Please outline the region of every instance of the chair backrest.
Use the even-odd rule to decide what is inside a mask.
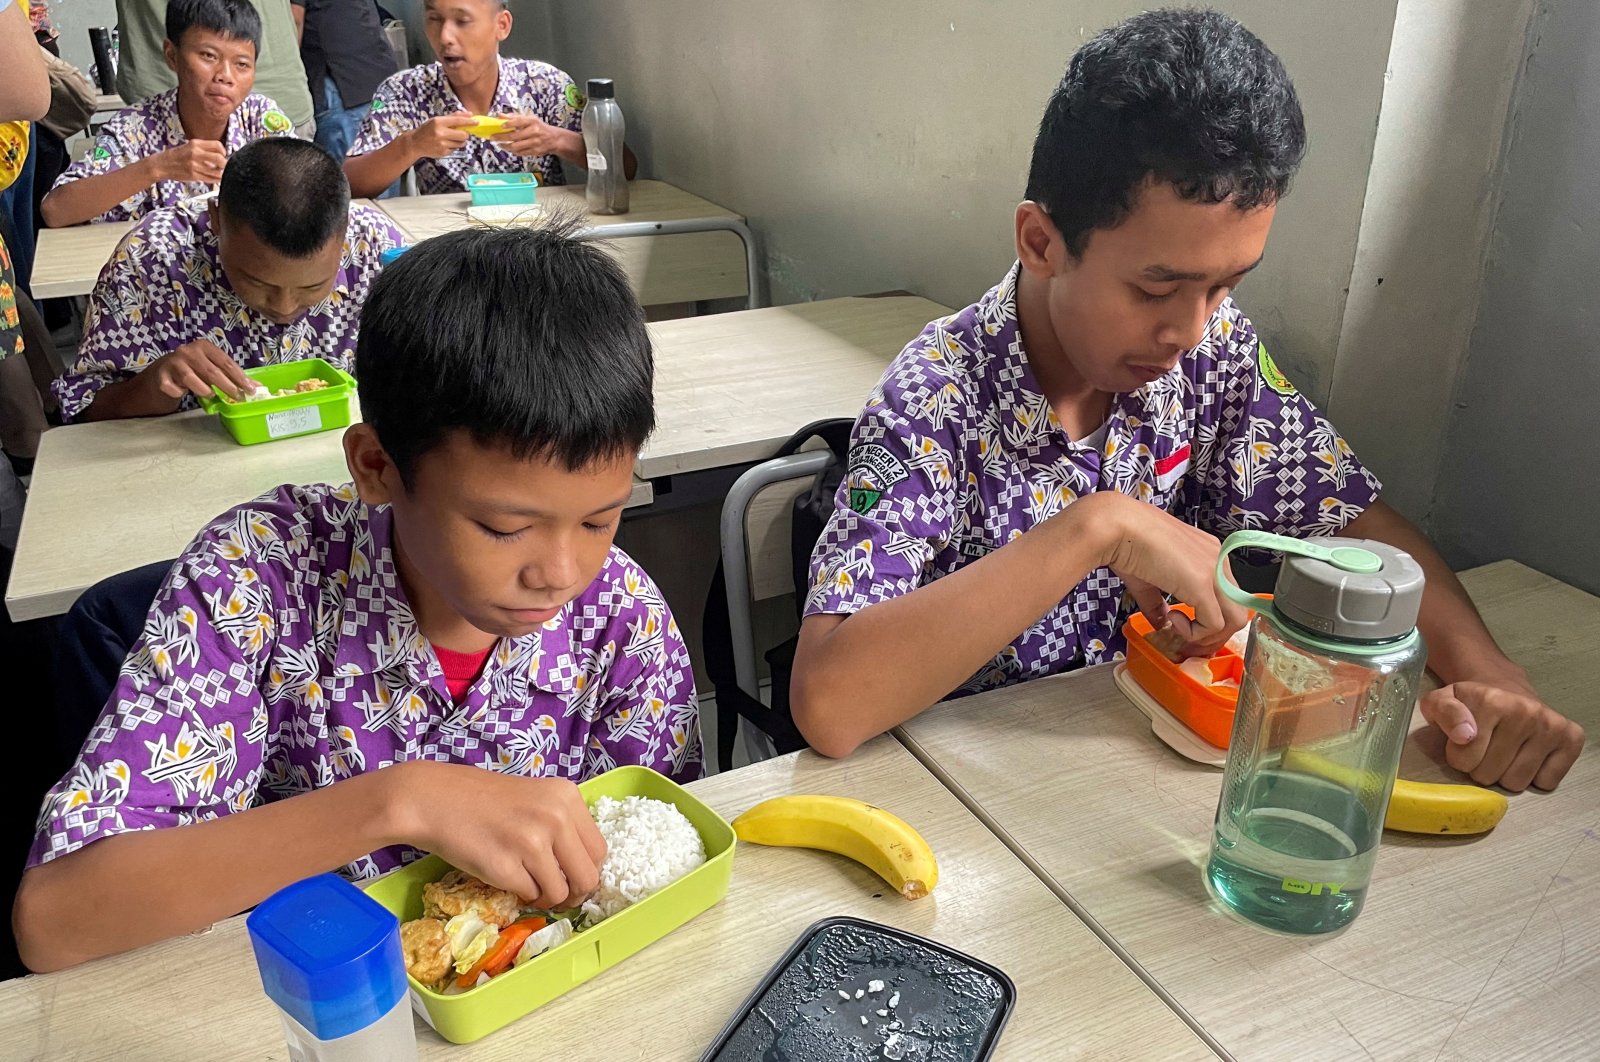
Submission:
[[[742,718],[749,724],[745,732],[752,759],[805,746],[788,712],[787,684],[796,638],[791,637],[765,654],[774,674],[770,706],[761,700],[753,622],[753,604],[796,591],[820,526],[831,509],[833,490],[842,474],[851,423],[843,419],[810,424],[789,438],[775,458],[747,470],[730,489],[724,503],[720,527],[722,557],[707,600],[702,637],[707,674],[716,688],[720,768],[730,768],[735,733]]]
[[[768,600],[796,592],[792,560],[794,544],[792,536],[795,500],[811,488],[815,472],[806,467],[792,473],[792,478],[771,481],[748,499],[744,520],[749,597],[752,603]],[[826,445],[818,438],[799,451],[803,454],[826,450]]]

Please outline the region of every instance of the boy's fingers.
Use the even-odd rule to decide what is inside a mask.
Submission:
[[[571,890],[552,850],[544,849],[530,859],[525,859],[524,864],[530,872],[538,888],[537,903],[541,908],[555,910],[566,904]]]
[[[1541,742],[1529,741],[1524,744],[1498,779],[1501,786],[1514,792],[1521,792],[1529,786],[1552,750]]]
[[[604,861],[607,852],[607,844],[594,821],[586,811],[578,823],[578,836],[587,853],[597,867]]]
[[[1425,719],[1443,731],[1453,746],[1466,746],[1477,737],[1479,729],[1473,713],[1455,694],[1453,687],[1447,686],[1431,692],[1423,697],[1420,704],[1421,713]]]
[[[181,399],[185,394],[198,393],[194,388],[200,385],[198,378],[181,366],[170,372],[158,375],[158,382],[161,393],[168,398]]]
[[[1533,777],[1532,784],[1542,790],[1554,790],[1583,750],[1583,740],[1580,730],[1575,740],[1568,740],[1559,745],[1544,758],[1543,762]]]
[[[582,840],[575,830],[556,839],[555,854],[566,882],[570,890],[569,903],[574,904],[592,894],[599,885],[598,864],[590,855]]]
[[[1123,580],[1128,592],[1141,612],[1155,630],[1160,630],[1169,625],[1170,613],[1164,593],[1151,584],[1132,577],[1124,576]]]
[[[221,371],[224,380],[231,384],[241,395],[254,390],[254,382],[243,369],[229,356],[214,346],[208,344],[202,348],[208,360]]]
[[[1493,733],[1482,758],[1474,769],[1467,773],[1480,785],[1489,785],[1499,782],[1510,768],[1522,749],[1536,743],[1528,741],[1526,735],[1504,727],[1497,727]]]

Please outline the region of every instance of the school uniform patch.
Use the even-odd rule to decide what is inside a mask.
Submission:
[[[1156,489],[1169,492],[1190,467],[1192,450],[1191,444],[1186,443],[1166,457],[1155,461],[1154,468],[1156,479]]]
[[[1269,354],[1264,343],[1258,340],[1257,346],[1259,370],[1263,380],[1270,389],[1281,395],[1287,396],[1296,394],[1297,390],[1290,380],[1280,371]]]
[[[270,110],[262,115],[262,126],[271,134],[278,135],[292,130],[293,124],[285,114],[277,110]]]
[[[876,504],[886,490],[907,478],[909,474],[907,467],[886,448],[876,443],[861,446],[852,451],[846,479],[848,487],[850,508],[859,514],[865,514]]]
[[[574,83],[569,83],[564,90],[564,97],[567,104],[575,110],[582,110],[586,103],[586,98]]]
[[[110,152],[105,146],[97,146],[94,150],[92,156],[94,160],[101,161],[110,157]]]

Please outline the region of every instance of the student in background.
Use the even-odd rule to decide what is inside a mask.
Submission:
[[[354,354],[360,310],[384,250],[404,244],[403,234],[376,208],[349,204],[349,189],[336,162],[313,144],[293,138],[272,138],[247,146],[228,162],[215,203],[162,208],[144,217],[119,244],[91,295],[77,362],[53,386],[65,420],[95,420],[169,414],[218,389],[237,397],[253,387],[243,369],[317,356],[348,370]]]
[[[13,915],[24,960],[37,971],[56,969],[198,929],[250,907],[288,883],[331,869],[368,880],[429,851],[540,908],[570,907],[595,887],[606,847],[575,784],[623,764],[644,764],[684,782],[702,773],[698,714],[689,655],[660,590],[612,541],[632,489],[634,458],[654,424],[652,353],[642,311],[619,265],[567,223],[550,228],[468,229],[423,242],[383,271],[366,306],[356,365],[363,421],[344,435],[352,485],[282,488],[217,518],[186,548],[159,594],[102,718],[74,766],[48,795]]]
[[[539,61],[501,57],[498,46],[510,35],[513,19],[505,0],[425,0],[426,34],[439,61],[399,72],[380,85],[356,142],[351,147],[345,168],[356,196],[375,196],[414,167],[420,193],[427,194],[465,190],[467,174],[534,172],[542,184],[564,184],[563,163],[584,167],[587,156],[581,133],[582,92],[565,72]],[[478,114],[506,118],[509,130],[487,139],[464,131]],[[630,150],[625,149],[627,178],[633,179],[638,165]]]
[[[99,132],[87,156],[61,174],[40,207],[47,226],[60,227],[91,221],[134,221],[157,208],[174,206],[215,188],[229,156],[255,139],[292,134],[293,124],[273,99],[252,92],[261,33],[260,19],[248,0],[172,0],[166,15],[165,63],[178,77],[178,85],[119,111]]]
[[[1458,580],[1424,535],[1380,499],[1380,485],[1331,425],[1287,379],[1230,293],[1262,259],[1275,210],[1304,154],[1305,132],[1297,93],[1276,55],[1234,20],[1216,12],[1166,10],[1141,14],[1096,36],[1075,55],[1045,110],[1013,233],[1019,262],[976,304],[932,324],[894,360],[858,420],[834,515],[817,546],[790,691],[796,725],[820,752],[841,756],[941,699],[1109,661],[1121,653],[1126,594],[1159,629],[1171,625],[1193,655],[1208,655],[1245,622],[1245,614],[1214,587],[1220,535],[1247,528],[1301,537],[1338,535],[1379,540],[1409,552],[1427,572],[1419,624],[1442,687],[1422,698],[1422,714],[1448,736],[1447,760],[1482,784],[1553,789],[1583,749],[1583,729],[1546,706],[1521,669],[1500,652]],[[1196,626],[1166,607],[1166,592],[1196,607]]]
[[[293,19],[287,0],[249,0],[262,22],[262,40],[257,65],[257,84],[263,94],[279,102],[292,122],[296,136],[309,140],[314,134],[313,107],[300,58]],[[167,0],[116,0],[117,22],[120,38],[116,86],[121,99],[132,104],[175,86],[175,78],[162,59]]]

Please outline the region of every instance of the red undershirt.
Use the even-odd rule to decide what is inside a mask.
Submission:
[[[476,653],[460,653],[435,645],[434,649],[443,670],[448,691],[454,702],[459,704],[480,675],[493,646]]]

